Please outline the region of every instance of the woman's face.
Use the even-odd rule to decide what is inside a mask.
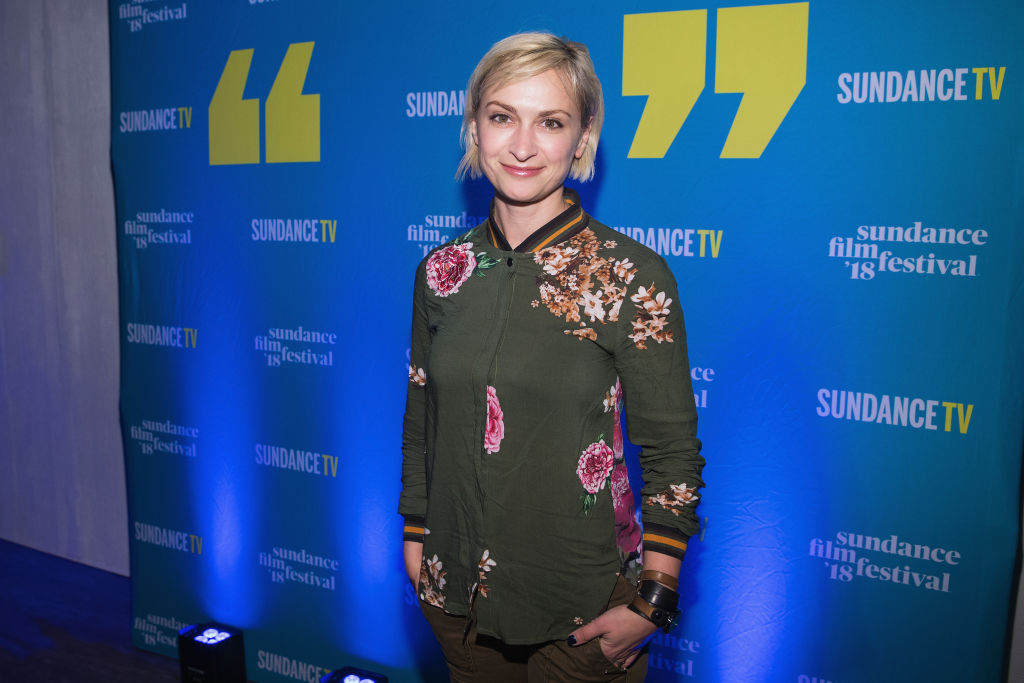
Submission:
[[[500,198],[515,204],[531,204],[544,200],[561,189],[570,169],[572,161],[582,155],[589,137],[590,126],[584,127],[576,102],[569,94],[555,70],[549,71],[485,92],[476,115],[471,124],[471,135],[478,146],[480,166]]]

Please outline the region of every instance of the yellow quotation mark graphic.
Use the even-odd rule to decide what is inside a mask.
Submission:
[[[320,161],[320,94],[301,94],[315,42],[290,43],[266,101],[266,141],[265,159],[266,163],[315,162]],[[242,164],[260,163],[260,99],[242,99],[254,49],[232,50],[222,72],[209,106],[209,152],[211,165]]]
[[[809,2],[724,8],[717,9],[715,93],[744,93],[721,153],[720,158],[759,158],[805,85]],[[663,158],[705,87],[707,23],[707,9],[624,15],[623,96],[648,96],[647,102],[627,157],[631,158]]]

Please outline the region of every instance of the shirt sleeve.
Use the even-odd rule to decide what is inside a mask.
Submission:
[[[422,541],[425,531],[426,505],[426,483],[425,438],[427,368],[425,363],[429,354],[430,333],[425,302],[425,261],[420,264],[415,277],[409,373],[409,380],[403,426],[402,453],[403,457],[402,476],[402,489],[399,501],[399,512],[405,519],[404,540]]]
[[[689,538],[699,530],[699,524],[695,509],[700,497],[697,492],[704,485],[700,476],[705,462],[697,435],[697,412],[691,382],[684,324],[675,280],[665,261],[654,254],[644,263],[639,263],[628,285],[618,322],[620,329],[615,352],[617,370],[623,390],[628,435],[631,442],[641,447],[639,459],[643,472],[644,486],[640,495],[643,527],[643,548],[682,558]]]

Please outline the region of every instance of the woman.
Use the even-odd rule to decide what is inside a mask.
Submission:
[[[688,537],[698,529],[694,512],[702,467],[683,326],[674,280],[664,261],[652,251],[588,217],[565,178],[590,179],[604,112],[601,89],[585,46],[546,34],[525,32],[497,42],[479,63],[468,84],[463,131],[465,154],[457,175],[486,176],[495,190],[488,220],[427,256],[416,273],[409,391],[404,425],[401,512],[406,520],[404,549],[407,571],[456,681],[518,681],[642,680],[646,669],[645,639],[676,615],[676,580]],[[644,471],[642,552],[622,450],[619,415],[625,400],[630,438],[642,446],[640,461]]]

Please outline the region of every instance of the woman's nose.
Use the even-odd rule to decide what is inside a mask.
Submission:
[[[536,142],[533,130],[528,126],[521,126],[516,128],[512,138],[510,150],[518,161],[524,162],[536,154]]]

